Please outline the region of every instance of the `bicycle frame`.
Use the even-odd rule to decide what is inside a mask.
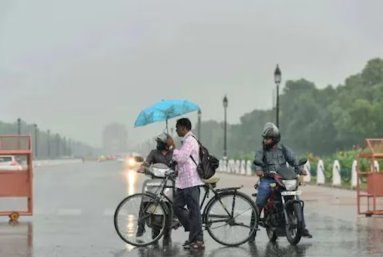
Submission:
[[[178,222],[172,222],[173,210],[174,201],[168,193],[170,188],[175,192],[175,178],[173,174],[165,173],[164,175],[151,177],[157,179],[156,185],[152,185],[151,189],[137,194],[137,196],[131,195],[124,199],[119,205],[116,210],[114,218],[115,227],[120,237],[127,243],[138,246],[144,246],[156,241],[161,237],[166,229],[177,229],[181,224]],[[256,231],[258,221],[248,224],[250,220],[246,217],[249,213],[258,217],[256,206],[249,196],[239,191],[241,187],[215,188],[215,183],[207,183],[200,186],[206,189],[199,201],[201,218],[203,229],[207,231],[213,239],[217,242],[227,246],[237,246],[247,241]],[[130,198],[137,199],[147,199],[146,204],[140,206],[137,223],[145,222],[148,227],[152,229],[152,234],[157,233],[153,241],[145,242],[140,242],[126,238],[125,235],[120,233],[118,220],[120,207],[125,205]],[[230,233],[222,233],[221,226],[225,232],[228,225],[230,227],[235,226],[245,228],[243,236],[233,240]],[[246,203],[244,209],[241,203]],[[212,197],[209,191],[213,191]],[[210,180],[213,182],[218,180]]]
[[[200,204],[200,208],[202,217],[202,223],[206,226],[206,212],[207,208],[214,198],[217,198],[223,208],[228,216],[218,215],[216,217],[221,217],[226,219],[234,217],[235,201],[236,191],[242,187],[232,187],[228,188],[216,189],[210,184],[205,184],[201,186],[205,189],[204,195]],[[156,203],[161,202],[165,199],[173,206],[173,201],[167,197],[164,193],[165,188],[169,188],[169,186],[166,186],[168,181],[170,180],[174,181],[170,176],[166,176],[166,177],[162,179],[161,185],[159,186],[159,190],[156,191],[156,193],[150,192],[144,192],[151,195],[157,199]],[[222,193],[231,192],[234,191],[233,200],[233,204],[230,212],[222,202],[219,196]],[[208,201],[210,190],[215,196]],[[217,220],[213,223],[222,222],[222,220]],[[205,201],[207,200],[205,208],[203,208]]]

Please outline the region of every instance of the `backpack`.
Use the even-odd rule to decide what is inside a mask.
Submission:
[[[199,152],[200,162],[198,165],[192,156],[190,154],[190,157],[196,165],[197,167],[197,171],[201,179],[205,179],[205,180],[210,178],[215,174],[216,170],[219,166],[219,160],[215,157],[209,154],[209,152],[207,148],[203,146],[197,138],[193,136],[197,141],[199,145]]]

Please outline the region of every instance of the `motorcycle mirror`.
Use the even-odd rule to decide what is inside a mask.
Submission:
[[[306,157],[305,159],[304,157],[302,160],[301,158],[298,162],[299,167],[300,166],[304,165],[307,161]]]

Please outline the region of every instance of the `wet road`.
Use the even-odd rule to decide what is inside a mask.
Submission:
[[[183,249],[181,245],[188,238],[181,228],[173,232],[173,242],[164,245],[162,240],[156,245],[143,248],[134,248],[124,243],[116,234],[113,223],[113,213],[116,206],[126,195],[139,191],[145,176],[123,170],[121,163],[111,162],[100,163],[90,162],[82,164],[69,164],[60,166],[42,167],[35,169],[34,179],[35,213],[33,217],[21,217],[19,224],[9,225],[5,216],[0,218],[0,257],[27,256],[41,257],[102,256],[135,256],[139,257],[182,256],[207,256],[211,257],[242,256],[383,256],[383,217],[376,216],[369,218],[356,215],[355,192],[347,190],[310,186],[300,187],[304,193],[302,197],[306,202],[305,212],[308,226],[314,237],[313,239],[304,239],[295,247],[290,246],[285,238],[278,239],[278,244],[270,244],[263,230],[258,233],[255,244],[246,244],[236,248],[228,248],[218,244],[205,232],[206,249],[201,252],[191,252]],[[221,180],[217,187],[244,185],[243,191],[251,195],[254,178],[220,174]],[[23,200],[12,201],[12,206],[22,206]],[[0,201],[1,210],[11,203]]]

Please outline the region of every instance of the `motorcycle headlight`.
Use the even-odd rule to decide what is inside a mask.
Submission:
[[[134,167],[136,165],[136,161],[132,158],[130,158],[126,160],[126,164],[130,167]]]
[[[291,190],[295,190],[297,187],[297,180],[295,179],[293,180],[282,180],[282,181],[285,186],[286,190],[291,191]]]

